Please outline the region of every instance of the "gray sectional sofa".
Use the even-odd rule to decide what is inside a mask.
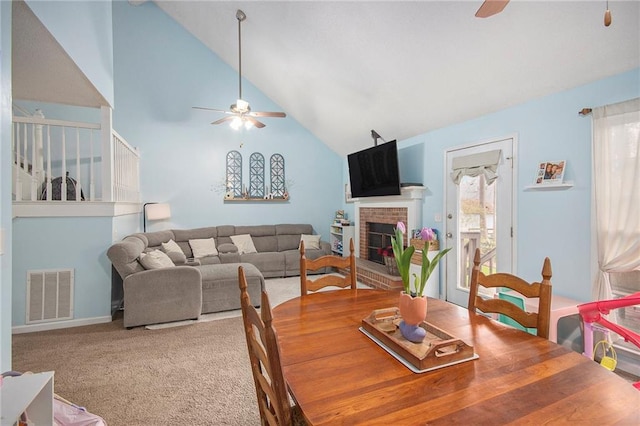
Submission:
[[[113,244],[106,253],[122,281],[124,314],[124,326],[127,327],[196,318],[201,314],[241,308],[237,276],[238,266],[242,265],[246,273],[251,300],[259,302],[261,291],[264,287],[264,277],[283,277],[299,275],[299,244],[302,235],[313,235],[313,227],[308,224],[280,224],[276,225],[240,226],[227,225],[184,230],[172,230],[133,234]],[[155,250],[164,250],[161,243],[167,243],[172,239],[184,253],[184,258],[171,256],[174,266],[146,269],[140,261],[142,256]],[[218,254],[195,258],[189,240],[208,239],[213,238]],[[256,253],[240,253],[231,236],[250,235]],[[308,258],[315,258],[331,253],[330,244],[325,241],[319,241],[319,249],[305,249]]]

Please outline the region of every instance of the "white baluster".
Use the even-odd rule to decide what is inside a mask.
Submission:
[[[81,185],[81,180],[80,157],[80,138],[79,129],[80,128],[76,127],[76,174],[77,172],[76,181],[76,197],[75,201],[81,201],[81,192],[82,194]]]
[[[31,141],[31,170],[28,172],[30,176],[30,197],[31,201],[37,200],[37,188],[36,165],[36,146],[37,134],[36,129],[37,125],[33,124],[31,126],[31,132],[32,136]]]
[[[16,123],[16,129],[14,137],[14,148],[16,168],[15,177],[15,193],[16,201],[22,201],[22,183],[20,170],[21,166],[20,157],[20,124]]]
[[[66,128],[62,127],[62,161],[61,184],[61,201],[67,201],[67,182],[66,175],[67,177],[66,160],[66,134],[65,129]]]
[[[89,197],[90,201],[95,201],[95,192],[94,169],[94,147],[93,134],[94,134],[93,130],[90,130],[90,178],[89,193],[90,191]]]
[[[52,175],[51,168],[51,132],[50,134],[51,126],[47,124],[47,163],[46,184],[46,188],[47,200],[50,201],[52,200],[52,188],[51,173]]]

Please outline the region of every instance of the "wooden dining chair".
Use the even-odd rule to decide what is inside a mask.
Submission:
[[[542,270],[542,281],[530,283],[517,276],[506,273],[498,273],[486,275],[481,271],[480,249],[476,249],[471,279],[468,309],[475,313],[477,309],[485,313],[496,313],[506,315],[524,327],[537,329],[536,334],[541,337],[548,339],[549,333],[552,290],[551,278],[552,274],[550,259],[545,257]],[[527,298],[539,298],[538,312],[529,312],[506,300],[495,298],[483,298],[478,293],[480,286],[487,288],[507,288],[517,292]]]
[[[272,324],[272,314],[269,299],[266,292],[262,290],[260,312],[253,306],[248,293],[246,277],[243,267],[239,266],[238,271],[242,314],[252,374],[255,386],[261,421],[263,425],[276,426],[301,426],[306,424],[303,416],[297,405],[290,405],[289,393],[282,370],[277,334]]]
[[[300,244],[300,270],[301,292],[302,296],[307,295],[310,290],[314,292],[329,286],[336,286],[342,288],[350,287],[352,289],[357,289],[357,274],[353,239],[349,239],[350,255],[345,257],[334,255],[325,255],[315,259],[307,259],[305,252],[303,240]],[[307,272],[315,271],[328,267],[334,268],[337,272],[321,276],[313,280],[308,279]],[[346,270],[346,274],[341,273]]]

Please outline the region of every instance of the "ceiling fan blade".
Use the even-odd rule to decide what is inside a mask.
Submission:
[[[233,114],[233,112],[227,111],[225,110],[212,108],[204,107],[193,106],[192,108],[194,109],[198,109],[210,111],[220,112],[228,114]]]
[[[276,117],[283,118],[287,115],[283,112],[262,112],[259,111],[255,112],[249,112],[248,115],[258,117]]]
[[[475,15],[477,17],[484,18],[489,17],[501,12],[505,7],[510,0],[485,0],[477,11]]]
[[[265,124],[250,116],[245,115],[243,118],[243,119],[248,121],[252,123],[256,128],[261,128],[265,127]]]
[[[226,116],[228,117],[224,117],[211,123],[213,125],[221,124],[222,123],[233,120],[236,117],[234,116]]]

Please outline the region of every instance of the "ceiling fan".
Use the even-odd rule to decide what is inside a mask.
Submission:
[[[203,107],[194,107],[192,108],[220,112],[230,115],[210,123],[215,125],[230,121],[231,128],[238,129],[243,125],[247,128],[254,126],[258,128],[262,128],[266,125],[254,117],[277,117],[281,118],[287,115],[283,112],[276,112],[252,111],[248,102],[242,99],[242,71],[241,48],[241,23],[246,19],[246,15],[242,10],[238,9],[236,13],[236,17],[238,21],[239,63],[238,69],[239,91],[238,101],[230,106],[230,110],[226,110]]]
[[[484,18],[489,17],[501,12],[509,2],[509,0],[485,0],[477,11],[475,15],[477,17]]]
[[[485,0],[477,11],[475,15],[476,17],[485,18],[492,16],[501,12],[506,6],[509,0]],[[611,12],[609,9],[608,0],[607,0],[606,4],[606,8],[604,16],[604,25],[607,27],[611,25],[612,19]]]

